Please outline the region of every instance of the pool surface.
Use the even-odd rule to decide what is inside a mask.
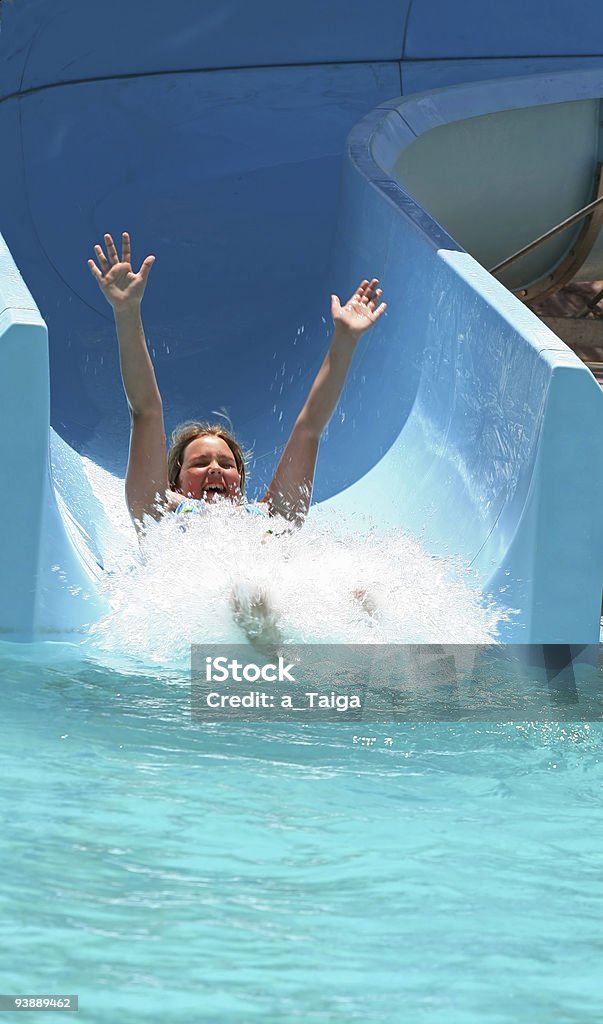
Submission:
[[[81,1020],[95,1022],[199,1019],[217,1024],[306,1021],[455,1022],[599,1022],[602,1015],[599,956],[603,903],[600,882],[603,730],[601,724],[555,721],[555,709],[543,705],[542,720],[525,723],[450,722],[388,725],[208,725],[190,720],[189,684],[183,675],[165,679],[110,671],[63,648],[22,651],[3,647],[0,657],[3,686],[3,734],[0,775],[4,813],[1,849],[0,915],[4,952],[1,972],[3,992],[78,993]]]

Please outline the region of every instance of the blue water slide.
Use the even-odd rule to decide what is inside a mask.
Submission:
[[[378,3],[369,33],[364,9],[356,0],[285,10],[271,0],[210,5],[181,0],[168,11],[158,4],[83,6],[72,0],[21,0],[1,7],[0,40],[0,421],[0,470],[5,492],[0,533],[0,631],[11,639],[77,635],[103,611],[100,583],[113,527],[90,482],[90,463],[123,476],[129,424],[120,381],[112,316],[85,264],[94,241],[127,228],[134,239],[134,261],[156,254],[143,312],[169,427],[226,408],[242,441],[253,447],[252,494],[266,484],[327,344],[328,295],[347,292],[361,274],[379,275],[389,302],[388,314],[358,352],[343,400],[321,449],[315,497],[336,511],[365,511],[381,524],[414,532],[435,554],[456,553],[479,569],[484,585],[516,610],[502,639],[530,642],[588,643],[597,640],[603,560],[601,433],[603,397],[588,369],[475,259],[489,235],[454,241],[446,218],[457,216],[458,202],[432,211],[432,196],[445,197],[445,180],[420,196],[431,136],[440,159],[459,169],[461,127],[508,113],[580,104],[581,146],[572,200],[590,191],[600,146],[597,117],[603,61],[591,48],[600,8],[588,2],[582,19],[566,18],[565,5],[506,5],[502,22],[474,0],[453,6],[429,0]],[[516,163],[517,180],[531,180]]]

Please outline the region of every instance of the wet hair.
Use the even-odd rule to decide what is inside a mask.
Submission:
[[[240,492],[244,493],[246,473],[246,463],[251,453],[244,450],[231,431],[219,424],[192,421],[184,424],[175,429],[172,434],[171,445],[167,458],[168,464],[168,478],[169,486],[172,490],[176,490],[178,477],[182,466],[185,450],[190,443],[200,437],[211,436],[219,438],[227,444],[233,455],[240,479]]]

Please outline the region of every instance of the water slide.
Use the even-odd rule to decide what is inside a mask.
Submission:
[[[129,422],[120,382],[112,316],[85,264],[104,232],[131,232],[136,264],[151,252],[157,257],[144,307],[145,326],[164,400],[167,427],[226,408],[241,438],[255,453],[250,472],[252,495],[265,486],[325,350],[330,291],[344,294],[364,274],[379,275],[389,302],[389,312],[358,353],[342,402],[321,449],[314,499],[337,513],[367,512],[383,526],[414,533],[432,553],[460,555],[479,573],[485,589],[516,610],[501,634],[503,641],[587,644],[598,641],[603,565],[603,395],[588,369],[511,293],[552,275],[576,245],[580,224],[496,280],[486,269],[595,196],[601,159],[600,98],[603,94],[603,58],[592,51],[603,18],[598,4],[585,0],[579,19],[563,4],[504,5],[496,12],[476,0],[382,0],[367,13],[356,0],[294,6],[236,0],[217,5],[181,0],[175,4],[82,5],[73,0],[18,0],[0,7],[0,471],[6,497],[0,515],[0,635],[11,640],[77,637],[103,610],[99,587],[113,526],[91,483],[91,466],[124,476]],[[574,276],[603,276],[601,242],[595,237]]]

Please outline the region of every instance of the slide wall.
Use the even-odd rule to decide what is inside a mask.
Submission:
[[[5,157],[0,164],[3,324],[0,369],[7,399],[2,403],[0,466],[5,489],[13,484],[15,448],[27,420],[29,468],[17,525],[9,507],[3,514],[1,628],[17,639],[77,631],[103,609],[97,590],[108,526],[82,469],[81,455],[116,473],[124,473],[129,421],[120,383],[112,317],[85,264],[104,231],[130,230],[137,264],[150,252],[157,256],[144,305],[145,326],[165,403],[167,427],[226,408],[245,444],[253,446],[252,496],[264,487],[328,342],[329,292],[347,293],[361,273],[381,276],[390,309],[357,358],[343,401],[322,446],[315,498],[346,510],[377,510],[380,523],[413,531],[436,553],[460,554],[480,571],[483,581],[520,610],[505,639],[581,643],[597,640],[603,554],[600,525],[602,396],[592,377],[559,342],[442,229],[396,178],[386,162],[428,127],[463,117],[445,114],[452,83],[480,80],[491,98],[502,75],[539,83],[540,103],[563,71],[566,99],[573,99],[571,79],[592,73],[592,97],[602,57],[592,53],[593,23],[602,21],[598,5],[588,4],[589,27],[559,6],[495,16],[472,0],[459,5],[402,2],[377,5],[373,30],[367,34],[365,9],[358,3],[311,4],[287,13],[276,3],[200,4],[105,6],[91,9],[71,1],[26,0],[2,7],[0,39],[0,131]],[[423,89],[433,90],[400,114],[399,103]],[[403,137],[411,111],[424,119]]]

